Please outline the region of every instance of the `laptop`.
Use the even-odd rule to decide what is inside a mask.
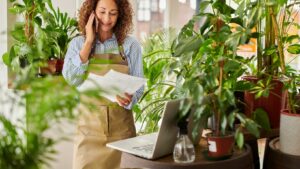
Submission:
[[[163,113],[162,118],[161,126],[158,132],[126,139],[113,142],[106,144],[106,146],[124,152],[128,153],[148,159],[155,159],[172,153],[176,140],[177,135],[179,130],[177,126],[177,120],[176,118],[178,113],[181,100],[171,100],[173,101],[168,101],[165,105]]]

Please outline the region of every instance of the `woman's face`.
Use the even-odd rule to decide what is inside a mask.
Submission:
[[[118,15],[118,8],[114,0],[99,0],[96,7],[95,12],[97,17],[99,21],[99,30],[103,32],[111,32],[117,21]]]

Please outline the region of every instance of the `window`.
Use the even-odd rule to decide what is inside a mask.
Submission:
[[[138,21],[150,21],[151,17],[150,4],[150,0],[140,0],[138,3]]]
[[[160,11],[162,11],[166,9],[166,0],[159,0],[159,7]]]
[[[158,0],[151,0],[151,11],[156,12],[158,11]]]
[[[196,8],[196,0],[190,0],[190,7],[195,10]]]

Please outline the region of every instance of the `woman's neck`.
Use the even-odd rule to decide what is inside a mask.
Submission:
[[[113,35],[113,33],[111,32],[99,32],[98,35],[100,42],[102,42],[102,43],[108,39],[110,39]]]

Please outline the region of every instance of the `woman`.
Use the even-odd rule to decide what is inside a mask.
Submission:
[[[127,36],[132,27],[132,8],[128,0],[86,0],[81,7],[79,14],[79,29],[83,35],[73,39],[70,43],[65,59],[63,70],[63,75],[68,82],[72,85],[78,86],[84,81],[83,77],[88,71],[99,75],[103,75],[111,69],[134,76],[143,77],[142,64],[141,48],[137,40],[131,37]],[[118,103],[113,103],[103,99],[99,100],[84,98],[84,101],[89,101],[95,104],[96,109],[90,110],[85,108],[79,120],[75,142],[73,169],[110,169],[119,168],[121,153],[115,150],[105,147],[106,143],[135,136],[135,128],[132,113],[130,110],[142,94],[143,90],[142,88],[132,95],[126,93],[122,96],[116,96]],[[107,59],[111,64],[95,64],[90,62],[90,58],[101,59]]]

